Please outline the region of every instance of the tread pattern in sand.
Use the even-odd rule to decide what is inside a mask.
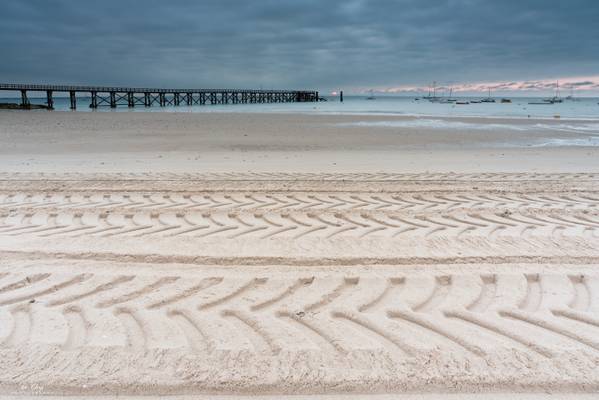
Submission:
[[[452,352],[463,352],[472,358],[483,358],[500,348],[511,347],[535,357],[557,358],[563,350],[573,348],[599,355],[599,275],[591,273],[510,273],[448,274],[414,273],[350,274],[322,272],[271,276],[266,272],[237,276],[213,274],[180,275],[173,273],[135,275],[123,269],[122,273],[41,272],[16,271],[4,274],[0,282],[1,347],[19,347],[41,342],[58,346],[65,351],[88,346],[115,347],[130,351],[164,348],[206,353],[222,350],[250,351],[275,355],[283,351],[317,350],[342,354],[357,350],[380,350],[404,357],[414,357],[421,353],[439,348]]]
[[[272,391],[278,393],[371,392],[399,392],[454,388],[458,390],[571,389],[589,391],[599,389],[599,273],[596,265],[599,239],[599,174],[335,174],[235,173],[231,174],[0,174],[0,342],[0,389],[20,393],[93,393],[196,393]]]
[[[546,181],[574,180],[581,181],[588,180],[595,181],[599,180],[599,173],[308,173],[274,172],[239,172],[217,173],[175,173],[169,172],[131,173],[38,173],[14,172],[16,173],[0,173],[0,180],[152,180],[209,181],[213,180],[222,181],[371,181],[507,181]]]
[[[60,193],[56,194],[40,193],[17,193],[0,193],[0,210],[26,210],[43,209],[56,210],[69,208],[76,209],[138,209],[161,210],[229,210],[233,209],[248,210],[325,210],[338,211],[367,210],[400,211],[404,210],[419,211],[448,211],[461,208],[475,209],[496,208],[510,208],[575,209],[599,209],[599,196],[593,193],[483,193],[463,192],[441,193],[329,193],[325,192],[315,193],[306,192],[268,193],[261,192],[251,193],[220,192],[212,193],[177,193],[173,194],[156,192],[142,193],[131,192],[121,193]]]
[[[447,236],[460,237],[464,235],[486,236],[575,236],[595,238],[599,227],[599,200],[595,194],[581,193],[570,194],[554,193],[521,194],[459,193],[406,194],[384,193],[307,193],[274,194],[266,192],[240,193],[217,192],[207,194],[113,193],[82,194],[78,193],[44,194],[40,193],[8,193],[0,195],[0,236],[129,236],[190,236],[198,238],[213,236],[234,239],[239,237],[266,238],[281,237],[296,239],[313,236],[321,238],[383,236],[389,238],[408,236]]]

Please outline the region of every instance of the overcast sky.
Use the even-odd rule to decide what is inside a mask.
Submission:
[[[424,87],[434,79],[444,85],[475,87],[488,84],[545,85],[559,78],[589,89],[599,89],[599,0],[243,0],[146,0],[142,1],[120,0],[1,0],[0,8],[0,81],[174,87],[314,88],[325,92],[341,88],[349,92],[373,89],[399,92]]]

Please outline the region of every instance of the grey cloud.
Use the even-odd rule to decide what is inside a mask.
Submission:
[[[483,80],[534,80],[563,75],[578,76],[598,75],[599,70],[599,3],[595,0],[501,0],[373,0],[245,0],[113,1],[28,0],[0,2],[0,81],[9,81],[178,86],[196,86],[314,88],[323,90],[419,84],[435,80],[447,83]]]

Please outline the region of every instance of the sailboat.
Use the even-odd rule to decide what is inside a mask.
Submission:
[[[430,99],[432,98],[431,93],[431,86],[429,86],[428,93],[428,95],[424,96],[423,95],[423,99]],[[433,88],[435,83],[433,81]]]
[[[376,99],[373,94],[373,90],[368,91],[370,92],[370,95],[365,99],[368,100],[374,100]]]
[[[481,103],[495,103],[495,99],[491,98],[491,88],[488,88],[488,96],[487,98],[481,99]]]
[[[429,87],[428,94],[424,96],[422,96],[422,99],[430,99],[431,97],[431,90],[429,85]],[[420,100],[420,98],[416,98],[416,100]]]
[[[450,88],[449,97],[445,98],[442,98],[437,101],[440,103],[446,104],[451,103],[456,103],[457,101],[457,99],[453,99],[452,96],[452,88]]]
[[[563,101],[560,96],[559,85],[559,81],[556,81],[556,90],[555,95],[551,98],[545,99],[542,101],[549,103],[549,104],[562,103]]]
[[[574,87],[574,85],[571,85],[570,88],[570,95],[565,98],[567,100],[574,101],[578,101],[578,99],[574,97],[573,91]]]
[[[422,98],[428,99],[431,102],[439,102],[440,98],[439,99],[436,95],[436,81],[434,81],[432,85],[432,96],[429,88],[429,95]]]

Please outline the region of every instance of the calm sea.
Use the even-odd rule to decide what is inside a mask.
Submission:
[[[562,119],[580,119],[599,120],[599,98],[579,98],[574,101],[566,100],[562,103],[558,103],[550,105],[534,105],[528,103],[541,101],[539,98],[512,98],[512,103],[485,103],[464,105],[432,103],[426,100],[417,100],[413,97],[396,97],[380,96],[373,100],[368,100],[364,97],[354,96],[346,96],[344,102],[340,103],[337,97],[329,97],[327,102],[309,103],[242,104],[165,107],[154,106],[147,108],[140,106],[129,108],[125,106],[120,106],[115,110],[105,107],[98,108],[98,111],[135,112],[251,112],[304,113],[335,114],[392,115],[449,117],[465,117],[469,116],[486,117],[553,118],[558,115]],[[69,111],[69,99],[57,97],[55,101],[55,110]],[[79,97],[77,111],[89,111],[89,98]],[[19,98],[3,98],[0,102],[8,102],[19,103]],[[31,99],[32,103],[44,104],[45,99]],[[460,98],[460,100],[473,100],[476,98]]]

